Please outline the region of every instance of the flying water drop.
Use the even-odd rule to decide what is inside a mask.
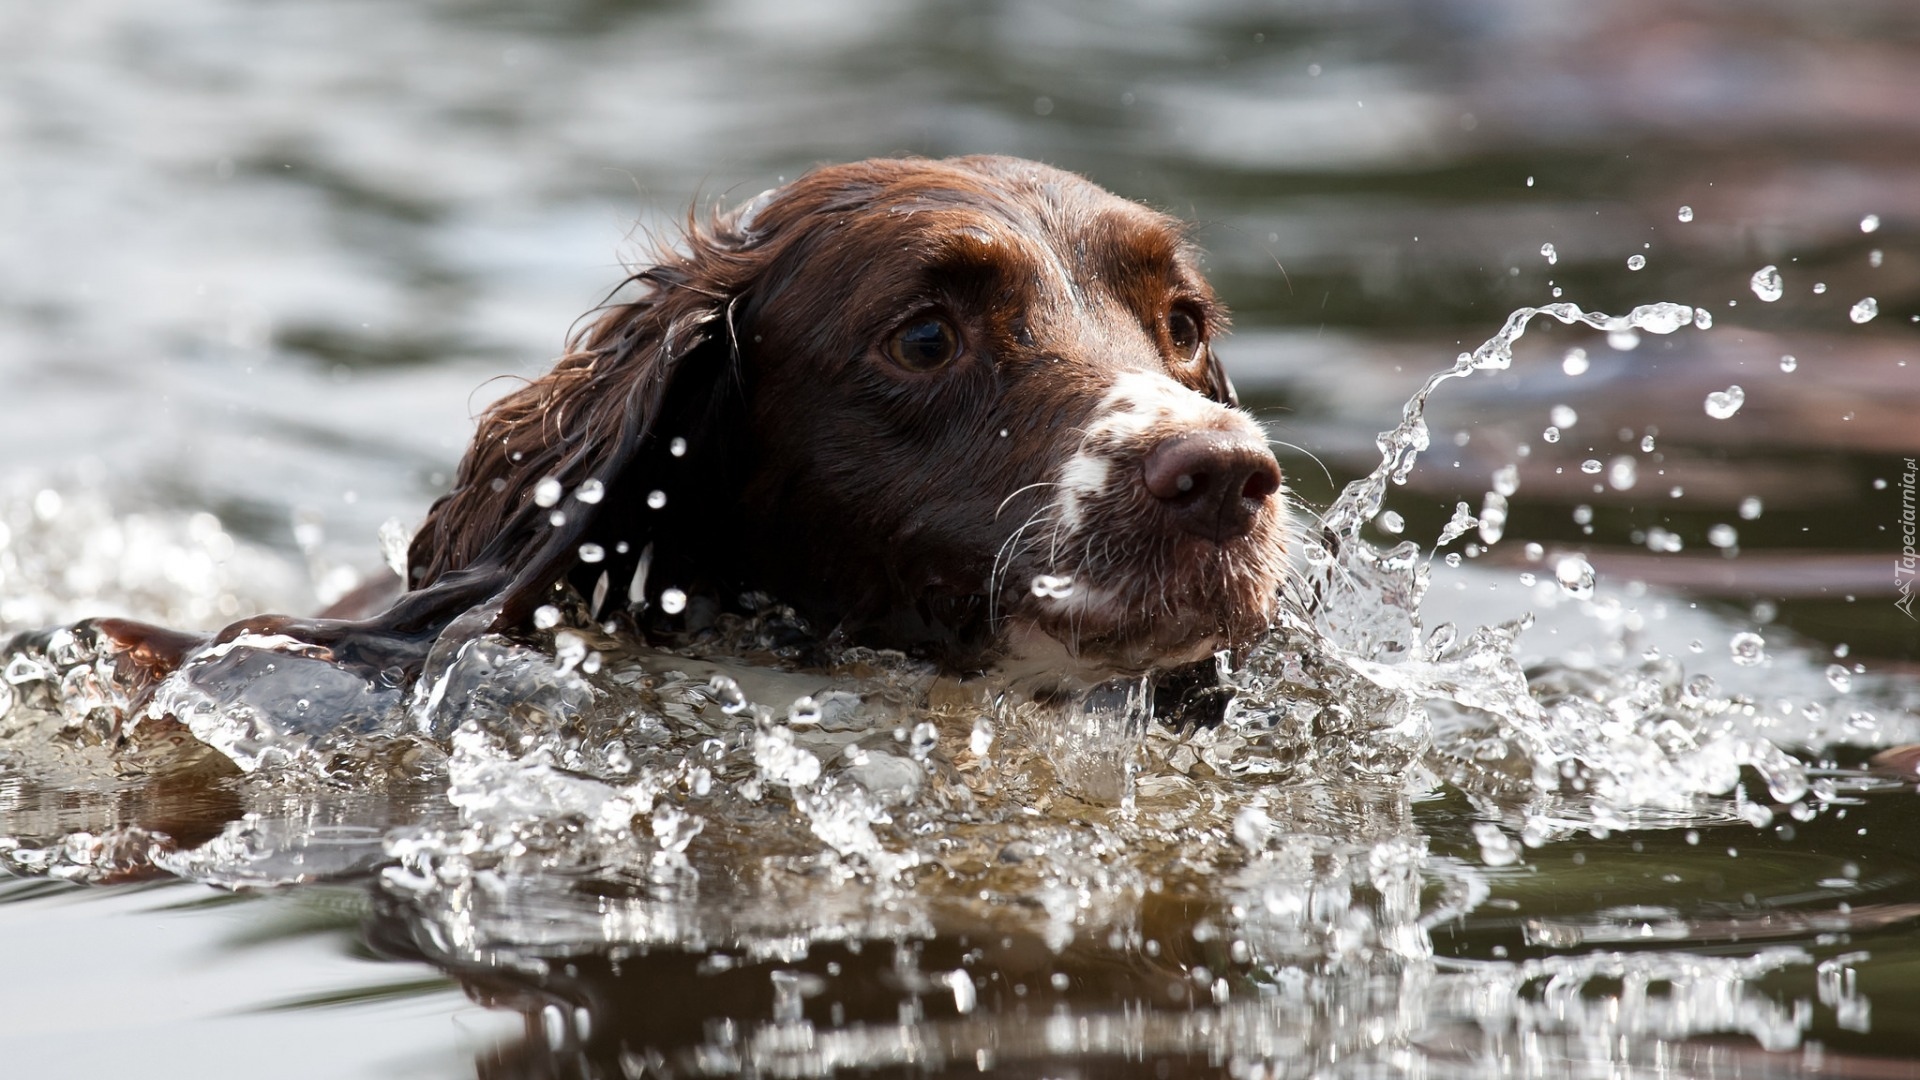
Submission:
[[[1717,419],[1727,419],[1739,411],[1744,402],[1744,391],[1739,385],[1733,385],[1724,391],[1715,391],[1708,394],[1704,402],[1705,412],[1711,417]]]
[[[1069,575],[1059,575],[1042,574],[1034,576],[1029,589],[1035,597],[1059,600],[1069,598],[1074,592],[1074,578]]]
[[[1577,599],[1588,599],[1593,596],[1596,583],[1596,572],[1585,559],[1577,555],[1568,555],[1558,560],[1555,567],[1555,577],[1564,592]]]
[[[1608,463],[1608,484],[1615,490],[1624,491],[1632,489],[1637,484],[1637,461],[1630,456],[1622,455],[1614,458]]]
[[[1735,664],[1748,667],[1757,666],[1766,660],[1764,639],[1760,635],[1750,632],[1742,632],[1734,634],[1729,642],[1731,657]]]
[[[1777,267],[1770,264],[1757,271],[1751,276],[1749,284],[1752,291],[1762,302],[1776,302],[1784,295],[1784,281]]]

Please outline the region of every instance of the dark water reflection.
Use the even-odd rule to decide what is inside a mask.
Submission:
[[[1223,356],[1278,438],[1310,450],[1285,458],[1291,485],[1316,505],[1378,460],[1372,441],[1423,376],[1554,290],[1592,310],[1670,299],[1710,310],[1715,326],[1617,351],[1559,329],[1530,333],[1512,371],[1450,385],[1431,411],[1435,447],[1389,504],[1423,540],[1516,458],[1520,483],[1494,573],[1522,572],[1521,545],[1583,550],[1605,579],[1641,579],[1824,662],[1858,665],[1913,717],[1920,627],[1898,607],[1902,477],[1920,444],[1920,12],[1912,3],[1567,2],[710,4],[26,3],[0,10],[0,486],[0,633],[126,607],[201,626],[246,609],[306,610],[371,563],[379,523],[414,520],[445,481],[493,374],[535,371],[617,275],[633,229],[669,231],[686,204],[736,201],[818,162],[886,153],[1002,152],[1045,159],[1194,220],[1238,327]],[[1833,812],[1763,831],[1743,822],[1633,829],[1541,847],[1511,868],[1483,868],[1474,807],[1457,795],[1418,800],[1329,777],[1267,811],[1300,846],[1288,882],[1220,881],[1166,853],[1099,856],[1139,876],[1075,879],[1122,914],[1065,944],[962,903],[973,884],[1003,894],[997,853],[952,852],[950,896],[888,898],[804,865],[703,864],[699,888],[644,877],[582,893],[560,874],[498,893],[371,890],[331,908],[329,948],[426,962],[340,977],[309,954],[291,966],[326,976],[236,1023],[168,1011],[179,1032],[221,1032],[233,1072],[257,1074],[277,1038],[298,1039],[316,1076],[376,1067],[343,1049],[419,995],[421,1030],[454,1008],[435,972],[525,1021],[525,1035],[435,1050],[430,1071],[533,1077],[711,1070],[1137,1075],[1575,1072],[1571,1059],[1645,1075],[1896,1075],[1920,1044],[1900,1018],[1920,1007],[1913,928],[1920,906],[1910,789],[1840,771]],[[441,790],[259,792],[227,774],[163,783],[100,782],[79,761],[31,774],[0,758],[0,833],[31,840],[138,827],[190,849],[237,835],[277,860],[295,853],[316,880],[353,879],[391,861],[381,837],[449,819]],[[77,911],[75,1001],[126,978],[133,892],[83,902],[16,883],[12,912]],[[221,1065],[154,1063],[102,1021],[74,1028],[115,1066],[206,1075]],[[234,909],[272,941],[302,938],[297,891]],[[221,527],[164,523],[202,510],[218,514],[229,557],[135,572],[141,549],[213,550]],[[725,931],[743,896],[790,906],[790,951],[772,925]],[[1445,915],[1454,863],[1485,873],[1488,894]],[[44,983],[8,964],[4,1010],[23,1018]],[[1343,943],[1324,914],[1343,904],[1375,920]],[[1780,268],[1784,297],[1763,303],[1748,282],[1763,265]],[[1722,421],[1701,402],[1737,383],[1746,404]],[[1580,468],[1625,457],[1638,469],[1629,487]],[[1403,848],[1421,867],[1396,877],[1366,860]],[[1105,840],[1096,809],[1066,826]],[[34,496],[47,485],[69,492],[53,515]],[[16,913],[16,941],[43,925]]]

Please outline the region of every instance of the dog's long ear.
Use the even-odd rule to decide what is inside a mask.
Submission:
[[[449,493],[437,501],[410,545],[409,587],[418,591],[459,572],[475,570],[506,583],[497,626],[523,622],[558,583],[583,563],[605,563],[623,603],[635,564],[650,542],[648,519],[633,504],[670,485],[639,475],[649,469],[690,468],[708,457],[706,436],[720,421],[729,401],[738,402],[737,349],[730,323],[734,303],[754,279],[764,258],[752,240],[751,207],[705,228],[691,224],[684,249],[631,276],[628,284],[642,290],[638,298],[611,306],[573,342],[551,372],[494,404],[483,416]]]

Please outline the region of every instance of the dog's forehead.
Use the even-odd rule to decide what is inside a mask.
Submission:
[[[875,255],[902,255],[930,263],[997,260],[997,264],[1058,262],[1099,273],[1162,272],[1193,264],[1195,252],[1181,221],[1116,195],[1077,175],[1017,159],[981,157],[936,161],[878,161],[821,169],[782,189],[762,195],[742,210],[741,220],[754,226],[776,222],[795,232],[810,232],[825,245],[802,244],[810,256],[862,246]]]

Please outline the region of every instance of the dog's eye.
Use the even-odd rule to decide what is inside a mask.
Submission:
[[[1201,342],[1201,329],[1199,320],[1191,309],[1183,305],[1174,307],[1168,316],[1168,331],[1171,342],[1177,354],[1184,357],[1191,357],[1196,354]]]
[[[887,344],[888,355],[895,363],[910,371],[923,372],[935,370],[949,364],[960,354],[960,344],[958,335],[950,324],[943,319],[926,315],[910,321],[895,332]]]

